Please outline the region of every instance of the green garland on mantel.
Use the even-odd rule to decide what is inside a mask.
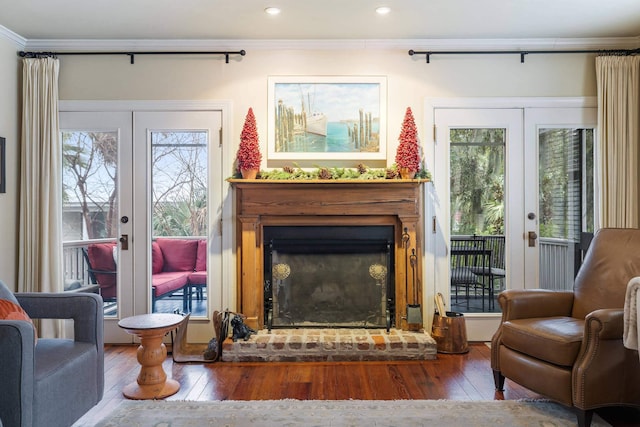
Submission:
[[[267,171],[261,170],[258,173],[256,179],[261,180],[346,180],[350,179],[357,180],[379,180],[400,179],[400,175],[395,164],[388,168],[369,168],[365,165],[359,164],[356,168],[318,167],[312,170],[304,170],[299,167],[292,167],[286,166],[281,169],[275,169]],[[423,168],[415,175],[415,179],[431,181],[431,173],[425,168]],[[237,179],[242,179],[241,174],[238,170],[232,178]]]

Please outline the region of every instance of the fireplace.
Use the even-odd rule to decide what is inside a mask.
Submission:
[[[314,328],[318,327],[341,328],[391,328],[395,312],[394,267],[394,228],[390,226],[268,226],[264,227],[264,323],[267,328]]]
[[[373,180],[281,181],[230,179],[235,199],[237,275],[237,302],[235,310],[245,315],[247,325],[255,329],[300,327],[310,325],[337,328],[390,327],[418,331],[423,325],[407,323],[407,305],[422,300],[422,263],[407,263],[407,253],[421,260],[422,235],[422,182],[417,180]],[[311,266],[317,268],[313,274],[308,271]]]

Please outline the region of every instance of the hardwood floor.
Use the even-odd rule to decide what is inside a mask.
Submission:
[[[254,400],[283,399],[320,400],[358,399],[367,400],[428,399],[471,400],[535,399],[543,397],[507,380],[504,392],[495,392],[490,364],[490,349],[482,343],[472,343],[468,354],[456,355],[438,354],[437,360],[400,362],[332,362],[266,363],[174,363],[169,356],[163,365],[168,376],[180,382],[181,390],[166,400]],[[125,385],[135,380],[139,369],[136,357],[136,345],[107,345],[105,349],[105,388],[104,399],[82,419],[89,421],[97,421],[123,400],[122,390]],[[640,411],[616,408],[598,413],[615,427],[640,426]]]

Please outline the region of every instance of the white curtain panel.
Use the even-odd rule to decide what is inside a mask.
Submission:
[[[59,132],[58,89],[59,61],[54,58],[29,58],[23,60],[23,101],[21,156],[21,170],[18,289],[22,292],[63,292],[62,231],[61,209],[62,199],[62,150]],[[62,335],[60,322],[42,322],[39,326],[39,334],[44,337],[58,336]]]
[[[639,182],[640,176],[638,170],[640,152],[639,148],[640,142],[640,56],[601,56],[596,58],[597,93],[598,97],[598,149],[600,156],[598,182],[600,201],[600,227],[639,227],[640,223],[639,213],[640,209]]]

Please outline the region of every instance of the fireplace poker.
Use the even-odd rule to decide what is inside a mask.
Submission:
[[[406,226],[403,231],[402,238],[402,243],[405,253],[405,275],[404,273],[405,279],[405,301],[408,308],[409,305],[408,282],[408,272],[409,252],[408,254],[409,248],[409,243],[410,237],[408,233],[408,229]],[[407,310],[407,322],[408,320],[408,312]]]
[[[418,300],[417,283],[416,277],[417,259],[416,253],[414,248],[410,257],[410,264],[412,269],[413,297],[413,303],[407,305],[407,323],[422,324],[421,307],[417,300]]]

